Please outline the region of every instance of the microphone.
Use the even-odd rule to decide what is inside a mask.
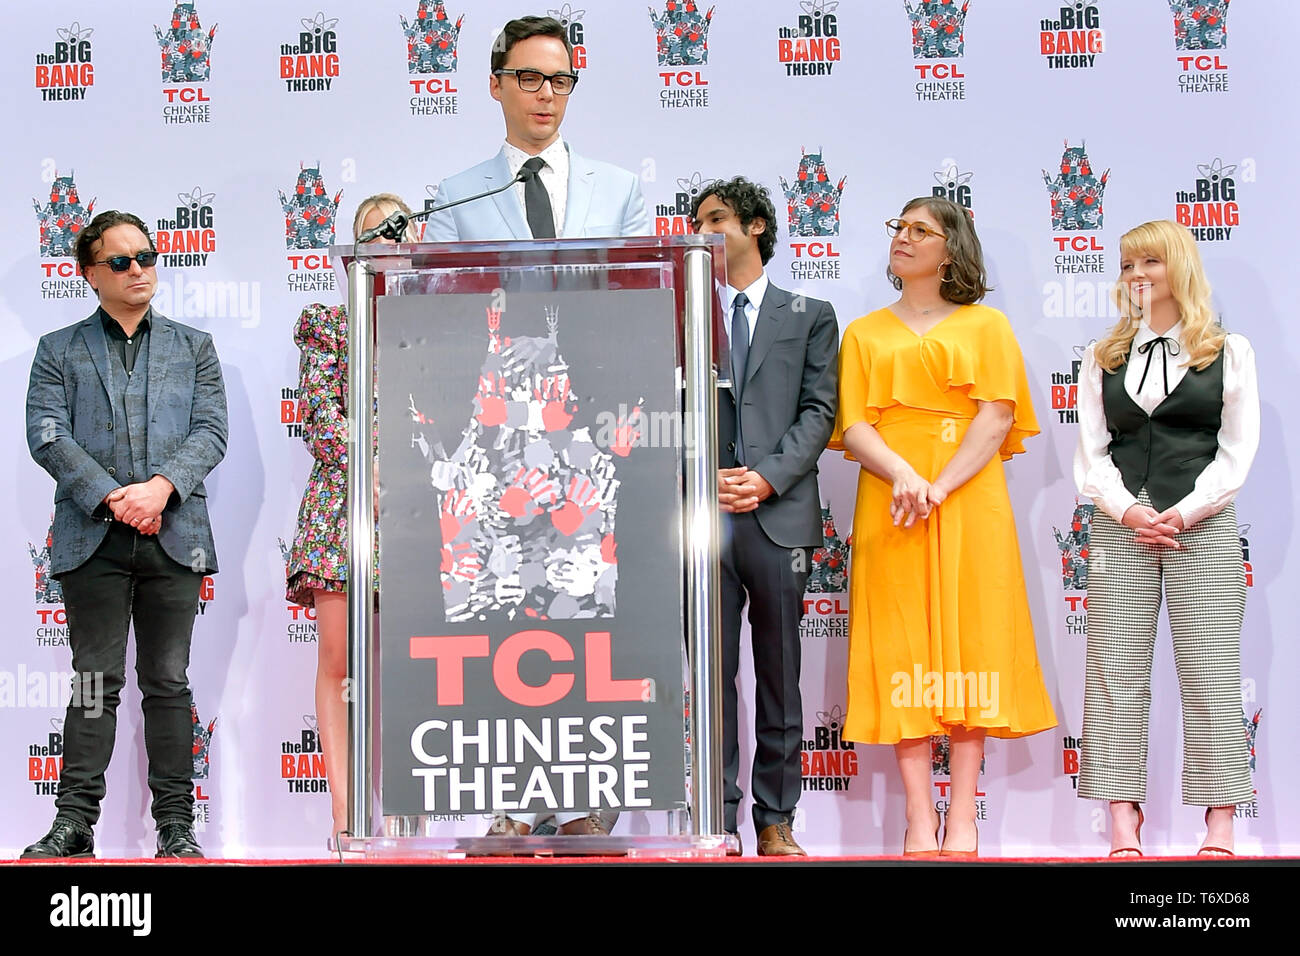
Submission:
[[[370,242],[381,236],[399,242],[409,222],[423,219],[438,212],[501,193],[518,183],[524,182],[536,175],[535,171],[522,166],[518,173],[503,186],[440,205],[408,215],[400,210],[395,211],[377,226],[363,232],[355,241],[358,245]]]

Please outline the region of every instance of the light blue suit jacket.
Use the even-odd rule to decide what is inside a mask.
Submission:
[[[108,523],[94,515],[106,495],[122,484],[113,474],[115,401],[111,391],[110,349],[98,311],[87,319],[42,336],[33,360],[26,405],[28,442],[33,459],[56,480],[51,572],[56,575],[77,568],[93,555],[107,533]],[[225,454],[227,438],[227,407],[221,368],[210,334],[152,312],[149,341],[146,436],[148,471],[168,478],[176,488],[163,513],[159,542],[171,559],[196,571],[212,573],[218,570],[207,508],[204,479]]]
[[[633,173],[610,164],[585,158],[569,149],[570,169],[562,238],[637,236],[651,234],[651,225],[637,178]],[[524,211],[513,188],[496,195],[440,212],[429,218],[424,240],[429,241],[532,239]],[[512,179],[504,149],[493,158],[446,179],[439,185],[436,200],[440,204],[499,187]]]

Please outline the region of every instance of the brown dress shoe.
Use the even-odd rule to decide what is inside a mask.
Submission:
[[[515,820],[507,816],[499,816],[494,818],[486,836],[528,836],[532,830],[530,824]]]
[[[609,836],[610,832],[606,825],[604,820],[599,813],[594,812],[583,818],[575,819],[560,826],[558,831],[559,835],[580,835]]]
[[[807,856],[806,852],[799,846],[793,837],[790,825],[784,821],[765,827],[758,835],[758,856]]]

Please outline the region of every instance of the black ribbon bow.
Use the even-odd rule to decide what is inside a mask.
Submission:
[[[1160,345],[1162,349],[1162,368],[1164,380],[1164,393],[1167,397],[1169,393],[1168,371],[1167,360],[1170,355],[1177,356],[1181,351],[1178,340],[1163,336],[1159,336],[1138,347],[1138,353],[1146,355],[1146,364],[1137,389],[1140,394],[1150,368],[1155,346]]]

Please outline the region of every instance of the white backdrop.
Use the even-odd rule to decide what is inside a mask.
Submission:
[[[705,63],[659,65],[655,27],[643,4],[593,0],[563,7],[586,60],[563,130],[576,150],[634,169],[663,231],[682,230],[678,198],[701,179],[743,174],[770,186],[780,211],[784,177],[801,205],[800,156],[820,153],[828,178],[795,237],[784,220],[771,278],[834,303],[842,324],[891,300],[883,223],[909,198],[939,187],[974,209],[995,289],[988,301],[1009,314],[1025,354],[1042,432],[1009,467],[1042,665],[1061,726],[1026,740],[990,742],[982,785],[982,846],[989,855],[1075,855],[1105,850],[1104,809],[1073,795],[1082,702],[1084,592],[1063,578],[1059,531],[1068,550],[1075,506],[1071,375],[1080,350],[1108,326],[1119,235],[1134,223],[1179,214],[1211,231],[1201,246],[1225,325],[1254,341],[1263,395],[1263,438],[1254,471],[1238,502],[1250,588],[1244,642],[1243,715],[1254,739],[1257,803],[1240,811],[1238,847],[1269,854],[1300,851],[1295,753],[1284,729],[1298,721],[1296,647],[1284,636],[1300,552],[1293,542],[1297,432],[1284,398],[1300,349],[1284,311],[1292,217],[1284,214],[1297,149],[1290,39],[1262,3],[1233,3],[1226,46],[1180,51],[1166,0],[1080,4],[971,0],[963,17],[956,4],[920,4],[916,38],[903,1],[719,0],[708,21],[686,1],[658,15],[684,27],[664,49]],[[295,856],[320,854],[330,815],[319,760],[313,757],[314,623],[284,600],[284,556],[310,460],[291,420],[297,364],[291,326],[303,304],[342,298],[312,248],[286,252],[281,190],[292,197],[301,167],[318,168],[327,201],[339,193],[337,241],[346,241],[357,201],[389,189],[420,205],[440,179],[496,152],[503,132],[499,109],[487,94],[490,42],[504,20],[528,11],[501,0],[452,0],[444,28],[462,18],[455,71],[410,73],[401,19],[416,20],[419,0],[335,0],[332,4],[201,0],[176,79],[161,79],[157,25],[168,39],[171,2],[132,2],[114,8],[73,0],[51,12],[31,5],[11,12],[0,40],[0,77],[9,142],[0,154],[4,232],[0,239],[0,395],[10,414],[0,417],[0,494],[16,506],[0,540],[0,603],[10,624],[0,674],[0,853],[15,853],[47,828],[51,816],[68,655],[57,596],[40,587],[37,565],[51,518],[52,482],[26,455],[22,407],[36,337],[88,315],[95,303],[67,259],[42,253],[39,220],[69,228],[77,210],[48,204],[56,178],[72,176],[81,206],[130,209],[166,231],[199,225],[178,239],[187,258],[160,265],[157,309],[213,333],[223,364],[230,407],[230,452],[208,483],[221,570],[205,588],[190,670],[199,720],[211,732],[196,821],[210,856]],[[846,599],[829,573],[806,624],[804,687],[808,785],[797,825],[806,848],[823,854],[896,852],[903,829],[901,791],[890,748],[837,749],[844,694]],[[1157,646],[1146,844],[1192,850],[1200,836],[1200,812],[1179,804],[1180,722],[1167,630]],[[137,690],[126,695],[99,836],[101,855],[153,854]],[[823,456],[823,493],[841,539],[849,537],[856,475],[838,454]],[[454,32],[414,31],[418,66],[451,66]],[[1087,172],[1062,186],[1054,225],[1051,192],[1066,147],[1086,147]],[[1187,44],[1220,43],[1208,13]],[[328,223],[303,233],[305,243],[328,241]],[[447,827],[477,833],[484,821],[470,818]],[[297,60],[302,32],[318,59]],[[947,777],[937,773],[934,798],[946,801]],[[654,822],[635,817],[620,826],[645,831]]]

